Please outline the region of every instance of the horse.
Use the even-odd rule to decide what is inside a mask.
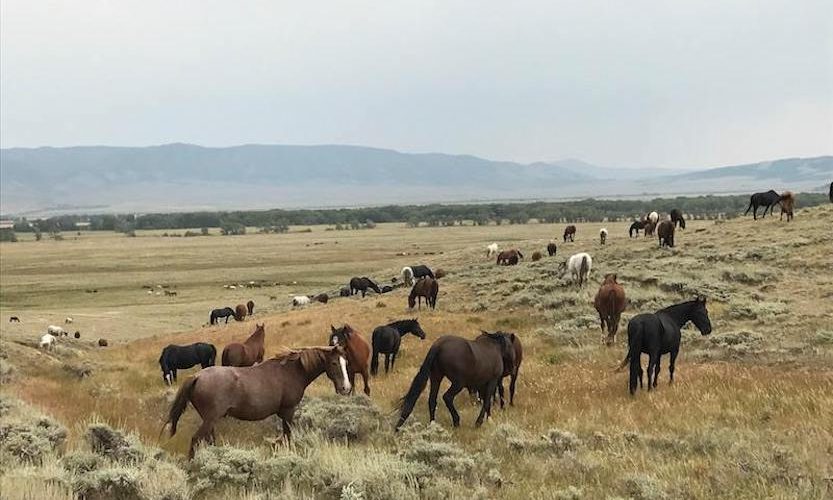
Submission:
[[[234,319],[237,321],[244,321],[248,310],[245,304],[239,304],[235,306]]]
[[[420,310],[422,297],[425,297],[427,306],[435,310],[439,287],[438,281],[432,278],[424,278],[415,283],[409,295],[408,302],[409,308],[413,308],[418,303]]]
[[[350,288],[348,287],[342,287],[340,290],[339,295],[342,297],[349,297],[350,295]]]
[[[786,213],[788,222],[792,220],[794,216],[793,212],[795,203],[795,198],[794,194],[790,191],[785,191],[781,196],[780,206],[781,206],[780,220],[783,220],[784,213],[785,215]]]
[[[216,349],[212,344],[204,343],[195,343],[185,346],[169,345],[163,349],[159,359],[159,363],[163,374],[163,379],[169,386],[177,380],[177,369],[188,369],[198,364],[204,369],[215,364],[216,354]]]
[[[686,226],[685,218],[680,210],[675,208],[670,211],[670,219],[674,224],[676,228],[678,224],[680,228],[684,230]]]
[[[64,324],[72,324],[73,322],[73,318],[71,317],[66,317],[65,320]]]
[[[770,190],[766,192],[753,193],[750,198],[750,202],[748,207],[744,213],[745,217],[751,209],[753,212],[753,220],[757,220],[757,211],[760,206],[765,207],[761,218],[764,218],[768,208],[771,216],[774,209],[774,205],[781,201],[781,196],[775,190]]]
[[[81,336],[80,331],[76,331],[74,334],[74,338],[76,339],[80,339]]]
[[[383,285],[381,288],[381,293],[383,294],[391,292],[394,289],[393,286],[387,285]]]
[[[832,204],[833,202],[833,182],[831,182],[829,190],[829,200]]]
[[[435,272],[435,279],[439,280],[440,279],[448,275],[447,271],[446,271],[442,268],[438,268]]]
[[[314,301],[325,304],[329,302],[329,297],[327,293],[321,293],[315,296],[311,299]]]
[[[224,348],[221,359],[222,366],[231,366],[240,367],[249,366],[263,361],[264,353],[265,329],[265,324],[257,325],[255,331],[242,343],[231,343]]]
[[[497,243],[492,243],[487,246],[486,257],[490,258],[498,253],[499,248]]]
[[[19,323],[20,321],[19,317],[15,316],[10,316],[9,321],[10,323],[15,322]]]
[[[507,366],[513,367],[515,363],[512,344],[514,335],[502,332],[484,332],[474,340],[468,340],[461,337],[450,335],[443,336],[434,341],[408,390],[399,403],[400,415],[396,427],[397,431],[411,414],[418,399],[430,379],[430,386],[428,402],[430,420],[434,422],[438,393],[442,380],[447,377],[452,385],[443,395],[443,399],[451,415],[453,426],[457,428],[460,424],[460,417],[454,405],[454,398],[464,389],[476,390],[481,397],[482,406],[475,426],[480,426],[486,416],[491,413],[492,398]]]
[[[497,259],[496,261],[497,265],[518,265],[519,259],[524,258],[523,254],[517,249],[510,249],[502,251],[497,255]]]
[[[659,219],[659,215],[656,211],[652,211],[646,216],[647,220],[651,222],[655,227]]]
[[[56,336],[66,336],[67,332],[62,327],[54,325],[49,325],[47,328],[47,333]]]
[[[536,262],[542,259],[543,256],[541,252],[540,251],[536,251],[532,253],[531,260],[534,262]]]
[[[631,225],[629,229],[629,238],[633,238],[634,236],[639,237],[639,231],[645,229],[646,223],[642,221],[634,221]]]
[[[644,230],[643,237],[652,237],[654,234],[657,225],[649,221],[644,224]]]
[[[250,300],[246,303],[247,311],[249,316],[253,315],[255,304],[252,300]]]
[[[108,346],[108,342],[107,339],[101,338],[98,341],[98,346],[101,347],[106,347]]]
[[[350,387],[350,394],[354,392],[355,374],[357,373],[361,374],[364,384],[364,393],[369,397],[371,392],[369,385],[369,380],[370,376],[368,371],[371,352],[370,345],[361,333],[354,329],[348,324],[344,324],[341,328],[337,329],[331,324],[331,334],[329,344],[332,346],[342,346],[345,350],[347,362],[347,371]]]
[[[367,277],[353,277],[349,283],[350,291],[350,295],[354,295],[360,292],[364,298],[366,295],[368,287],[376,292],[376,293],[381,294],[381,290],[379,288],[377,284]]]
[[[385,354],[385,372],[386,374],[393,369],[396,357],[399,351],[402,337],[410,332],[422,340],[426,339],[426,335],[419,324],[417,319],[397,321],[375,328],[372,333],[372,351],[370,371],[371,375],[375,376],[378,374],[379,354]]]
[[[47,334],[42,335],[41,339],[39,343],[39,348],[43,349],[52,350],[58,339],[53,335],[49,333],[45,333]]]
[[[621,315],[626,306],[626,298],[624,288],[618,283],[616,274],[607,274],[594,299],[594,306],[599,315],[603,337],[602,342],[608,345],[612,345],[615,341]],[[604,337],[605,330],[607,330],[607,338]]]
[[[681,337],[681,329],[688,321],[692,322],[702,335],[709,335],[712,330],[705,297],[698,297],[693,300],[667,307],[655,313],[644,313],[633,317],[628,324],[628,352],[618,369],[622,369],[630,362],[629,392],[632,396],[636,392],[637,379],[642,388],[643,378],[640,357],[642,353],[649,354],[648,373],[648,391],[652,388],[652,372],[653,374],[653,388],[657,386],[661,355],[670,353],[669,369],[670,383],[673,383],[676,358],[679,352]]]
[[[235,317],[235,310],[230,307],[224,307],[226,308],[216,309],[212,310],[210,314],[210,325],[214,325],[218,323],[218,318],[225,318],[225,322],[227,325],[229,317]]]
[[[551,257],[556,255],[557,251],[557,246],[555,242],[550,242],[547,246],[547,251],[549,256]]]
[[[563,241],[566,243],[568,239],[572,242],[574,242],[574,238],[576,233],[576,226],[574,225],[568,225],[565,229],[563,235]]]
[[[281,418],[284,439],[291,442],[291,427],[295,411],[303,397],[306,387],[324,372],[333,383],[336,394],[346,394],[352,388],[347,375],[347,361],[343,348],[338,347],[314,347],[291,351],[277,356],[253,367],[210,367],[195,374],[181,386],[169,410],[168,417],[162,429],[170,423],[170,436],[174,436],[181,416],[190,402],[202,419],[202,423],[192,437],[189,449],[189,460],[193,458],[196,445],[201,441],[215,442],[214,428],[219,419],[230,416],[239,420],[256,421],[275,415]]]
[[[434,274],[428,266],[422,265],[414,265],[412,266],[402,267],[401,274],[403,280],[407,286],[413,286],[415,279],[419,279],[425,277],[435,278]]]
[[[514,406],[514,399],[515,389],[521,363],[523,359],[523,351],[521,342],[517,335],[512,334],[511,340],[514,351],[514,362],[513,366],[504,365],[504,372],[499,383],[497,385],[497,391],[501,409],[505,407],[504,391],[503,384],[503,378],[510,377],[510,398],[509,402],[510,406]],[[476,391],[470,389],[469,392],[471,396],[477,396]]]
[[[599,233],[600,237],[600,243],[601,245],[605,245],[608,234],[608,232],[606,228],[602,228]]]
[[[309,296],[302,295],[300,296],[294,296],[292,302],[293,307],[297,307],[311,304],[311,300]]]
[[[563,273],[564,277],[569,272],[572,276],[572,280],[578,283],[580,288],[587,280],[592,269],[592,257],[587,253],[582,252],[573,255],[566,261],[559,264],[558,272]]]
[[[667,247],[674,248],[674,240],[675,226],[674,222],[668,220],[660,222],[657,228],[657,234],[660,248]]]

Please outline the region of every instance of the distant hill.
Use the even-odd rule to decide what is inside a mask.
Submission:
[[[676,174],[660,169],[642,170],[599,167],[576,160],[527,164],[489,160],[467,155],[413,154],[367,147],[327,145],[319,146],[249,145],[213,149],[184,143],[138,148],[124,147],[14,148],[0,150],[0,212],[37,215],[76,212],[129,212],[298,207],[359,206],[395,203],[461,202],[465,201],[543,199],[597,196],[635,196],[646,194],[702,193],[727,190],[726,178],[732,178],[736,189],[769,188],[811,189],[833,176],[833,157],[783,160]]]

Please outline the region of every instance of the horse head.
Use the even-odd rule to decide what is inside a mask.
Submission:
[[[602,285],[609,284],[613,284],[618,283],[617,280],[617,274],[615,273],[608,273],[610,274],[606,274],[603,281]]]
[[[347,357],[344,347],[339,344],[329,349],[323,349],[325,358],[325,370],[328,377],[333,383],[336,393],[346,395],[350,393],[351,389],[351,384],[347,372]]]
[[[426,340],[426,333],[422,329],[418,322],[417,318],[408,321],[411,328],[411,333],[416,336],[422,340]]]
[[[331,336],[329,346],[345,346],[350,336],[353,331],[349,325],[345,324],[340,328],[336,329],[332,324],[331,327]]]
[[[712,328],[706,305],[706,296],[698,296],[693,303],[691,310],[689,312],[689,318],[702,335],[710,335]]]

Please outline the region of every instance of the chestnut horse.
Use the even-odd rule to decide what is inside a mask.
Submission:
[[[563,240],[565,242],[567,242],[568,238],[571,242],[574,242],[574,238],[576,233],[576,226],[574,225],[569,225],[564,229]]]
[[[192,437],[189,452],[189,460],[193,458],[196,445],[204,439],[213,445],[215,441],[214,427],[220,418],[230,416],[240,420],[258,421],[275,414],[281,418],[284,437],[288,442],[291,438],[291,426],[295,411],[304,394],[306,387],[323,373],[331,380],[337,393],[346,394],[352,388],[347,376],[347,363],[346,354],[342,346],[306,348],[289,352],[252,367],[209,367],[199,372],[184,383],[176,395],[162,430],[171,423],[170,436],[176,435],[178,421],[190,402],[202,418],[202,423]]]
[[[371,349],[370,345],[361,333],[354,329],[348,324],[344,324],[341,328],[337,329],[331,325],[331,335],[329,343],[332,346],[342,346],[345,350],[348,363],[347,370],[349,381],[351,387],[350,394],[354,392],[355,373],[361,373],[364,383],[364,393],[370,397],[369,376],[369,366],[371,353]]]
[[[235,308],[235,312],[234,316],[235,320],[239,321],[243,321],[247,314],[248,309],[246,305],[244,304],[238,304]]]
[[[222,366],[230,366],[241,367],[250,366],[262,362],[264,357],[265,325],[257,325],[255,330],[245,342],[241,343],[231,343],[224,348],[221,359]]]
[[[780,204],[781,208],[780,220],[784,220],[782,219],[786,213],[788,222],[792,220],[794,216],[795,196],[791,191],[785,191],[781,196]]]
[[[497,257],[496,264],[499,265],[517,265],[520,259],[524,258],[523,254],[517,249],[508,249],[500,252]]]
[[[626,300],[624,288],[618,283],[616,274],[606,274],[601,286],[594,299],[594,305],[599,315],[603,337],[603,342],[608,345],[612,345],[615,341],[622,312],[624,311],[626,304]],[[605,328],[608,336],[604,338]]]

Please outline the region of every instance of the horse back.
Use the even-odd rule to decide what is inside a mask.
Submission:
[[[485,342],[472,341],[451,335],[438,338],[434,344],[439,350],[435,367],[453,382],[461,384],[465,387],[475,387],[503,375],[504,369],[500,346],[490,340],[491,346]]]
[[[401,342],[401,335],[396,329],[389,326],[381,326],[374,329],[372,336],[372,343],[374,351],[383,352],[389,352],[397,350]]]

